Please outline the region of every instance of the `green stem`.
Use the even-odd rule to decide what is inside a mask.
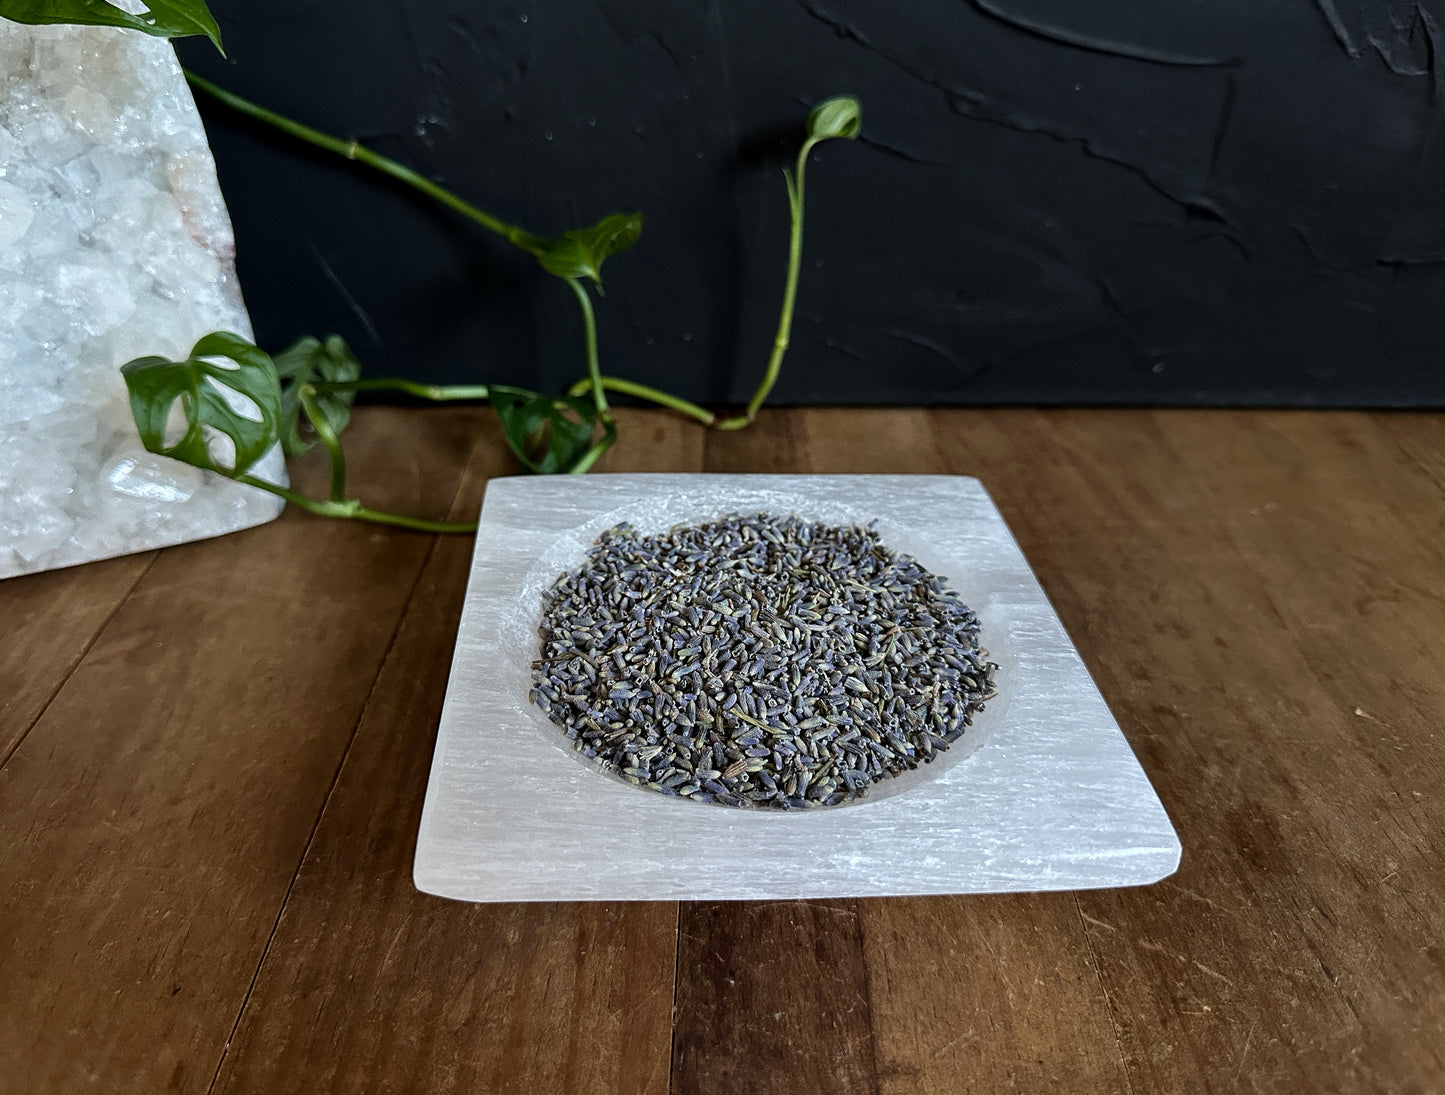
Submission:
[[[797,159],[795,180],[789,180],[789,195],[791,211],[791,228],[787,272],[779,322],[771,355],[763,379],[747,405],[745,415],[720,421],[716,428],[730,430],[743,428],[753,422],[779,376],[784,355],[789,346],[802,254],[805,173],[808,154],[819,141],[815,138],[809,138],[803,144]]]
[[[600,419],[610,422],[611,418],[600,368],[595,313],[586,289],[577,278],[568,277],[563,279],[569,285],[577,299],[583,315],[587,363],[593,398]]]
[[[308,383],[298,389],[299,400],[310,424],[327,450],[330,461],[330,497],[332,502],[342,502],[345,497],[346,469],[345,455],[338,436],[329,421],[316,403],[316,388]]]
[[[236,110],[315,146],[367,165],[402,182],[454,210],[533,256],[540,256],[548,248],[546,241],[487,213],[452,192],[397,162],[363,147],[355,140],[346,141],[324,133],[269,110],[226,90],[187,69],[184,76],[192,86]]]
[[[744,414],[719,420],[714,424],[714,428],[720,431],[734,431],[743,429],[751,425],[755,419],[746,414]]]
[[[568,470],[568,474],[584,474],[589,471],[599,458],[612,446],[616,439],[615,431],[600,439]]]
[[[378,378],[374,379],[348,381],[314,382],[311,386],[317,394],[347,391],[355,392],[385,390],[397,390],[421,398],[434,401],[482,400],[488,399],[489,389],[487,385],[454,385],[450,386],[430,385],[399,378]]]
[[[646,400],[679,412],[698,421],[705,426],[713,426],[717,417],[699,405],[649,386],[621,378],[602,375],[601,384],[607,390]],[[568,392],[570,396],[580,395],[589,390],[592,384],[591,378],[583,378],[572,385]]]
[[[319,501],[247,474],[232,476],[237,481],[273,494],[308,512],[325,517],[362,520],[424,532],[451,534],[475,533],[477,523],[451,523],[426,520],[371,509],[354,500]]]

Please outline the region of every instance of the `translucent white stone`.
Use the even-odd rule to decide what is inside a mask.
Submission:
[[[1176,870],[1181,848],[1168,816],[993,502],[977,480],[948,476],[597,475],[495,478],[488,483],[416,847],[413,880],[423,892],[468,901],[758,900],[1080,889],[1147,884]],[[688,802],[631,787],[583,761],[529,697],[544,592],[562,572],[579,565],[598,534],[625,520],[645,534],[730,514],[765,512],[842,525],[876,523],[885,545],[911,555],[946,582],[980,615],[983,642],[999,666],[996,696],[960,742],[934,763],[876,787],[861,803],[783,814]]]
[[[104,471],[104,481],[110,489],[133,497],[169,503],[179,503],[187,501],[201,485],[201,471],[187,465],[147,454],[144,458],[127,455],[120,458]]]
[[[34,218],[34,205],[29,195],[20,187],[12,183],[0,181],[0,247],[9,248],[24,237]]]
[[[269,520],[280,511],[279,499],[144,451],[137,438],[119,365],[141,355],[183,356],[199,336],[216,329],[252,334],[233,269],[234,241],[205,136],[172,49],[167,42],[112,28],[30,27],[0,20],[0,578],[224,533]],[[285,484],[280,451],[271,452],[256,471],[262,478]]]

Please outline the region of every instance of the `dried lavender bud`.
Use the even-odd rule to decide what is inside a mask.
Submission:
[[[837,805],[865,796],[873,783],[927,763],[961,736],[993,693],[994,665],[979,642],[980,621],[958,596],[913,559],[883,547],[875,530],[753,514],[643,536],[626,524],[603,533],[579,568],[564,575],[543,595],[541,658],[535,662],[532,697],[584,757],[642,787],[698,801],[783,809]]]

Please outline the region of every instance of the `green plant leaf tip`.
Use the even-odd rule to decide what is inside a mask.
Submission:
[[[855,139],[861,131],[861,107],[858,100],[851,96],[837,96],[823,101],[815,106],[808,118],[807,131],[810,139],[819,140],[836,138]]]
[[[219,27],[203,0],[148,0],[145,11],[135,14],[104,0],[0,0],[0,18],[31,25],[48,25],[61,24],[121,27],[136,30],[151,36],[168,38],[205,35],[224,56]]]

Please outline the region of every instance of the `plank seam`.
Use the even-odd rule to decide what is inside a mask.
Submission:
[[[1116,1049],[1126,1090],[1132,1094],[1134,1090],[1128,1061],[1124,1051],[1122,1032],[1116,1007],[1102,973],[1100,958],[1089,931],[1088,918],[1084,913],[1078,892],[1072,895],[1079,920],[1079,924],[1099,988],[1104,998],[1115,1040]]]
[[[858,953],[863,957],[862,966],[863,987],[868,1011],[868,1020],[867,1025],[872,1069],[870,1095],[882,1095],[883,1088],[880,1071],[877,1024],[874,1016],[871,971],[871,964],[867,959],[868,952],[865,937],[864,915],[865,899],[855,899],[853,903],[853,913],[854,929],[857,940]]]
[[[440,540],[440,535],[432,535],[430,544],[418,567],[407,596],[398,614],[395,628],[386,649],[377,663],[377,671],[334,771],[327,791],[277,911],[276,916],[231,1029],[223,1045],[207,1094],[212,1095],[219,1081],[232,1045],[271,951],[299,876],[309,858],[318,831],[336,791],[341,774],[350,755],[360,728],[364,724],[377,688],[406,623],[415,595],[435,557]],[[447,511],[449,517],[454,517],[484,437],[483,431],[475,431]]]
[[[677,1018],[680,980],[682,975],[682,953],[681,913],[682,901],[674,902],[674,932],[675,936],[674,957],[674,989],[670,1017],[670,1028],[667,1083],[666,1090],[670,1093],[675,1091],[675,1078],[677,1071]]]
[[[352,750],[360,728],[364,723],[379,682],[395,649],[406,620],[409,608],[436,552],[439,536],[432,535],[430,545],[419,566],[397,619],[396,626],[385,650],[377,663],[377,671],[355,720],[350,735],[334,770],[327,791],[277,911],[274,921],[231,1029],[222,1047],[220,1057],[207,1090],[208,1095],[215,1091],[230,1050],[270,954],[299,876],[307,862],[317,834],[338,786],[341,773]]]
[[[138,587],[154,566],[160,554],[158,550],[152,552],[151,558],[117,603],[115,607],[95,629],[79,654],[41,705],[35,716],[0,759],[0,769],[4,768],[42,719],[54,701],[89,654],[101,636],[128,602]]]

